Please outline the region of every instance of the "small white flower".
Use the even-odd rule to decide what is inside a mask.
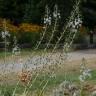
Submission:
[[[45,17],[44,20],[44,24],[51,25],[51,19],[52,19],[50,15],[49,17]]]
[[[91,95],[92,96],[96,96],[96,91],[93,91]]]
[[[77,95],[74,91],[73,96],[77,96]]]
[[[21,59],[18,60],[19,64],[23,64],[23,59],[19,58]]]
[[[44,19],[44,24],[46,24],[46,21]]]
[[[18,46],[15,46],[12,51],[12,53],[16,55],[20,54],[20,50]]]
[[[10,37],[10,35],[8,31],[3,31],[1,32],[2,38],[6,38],[7,36]]]
[[[57,18],[57,15],[55,11],[53,14],[54,19],[55,18]]]
[[[51,20],[51,17],[49,17],[49,20]]]
[[[5,38],[5,32],[2,31],[1,34],[2,34],[2,38]]]
[[[60,18],[61,18],[60,14],[59,17]]]
[[[77,27],[74,25],[72,25],[72,28],[75,29]]]
[[[58,13],[58,16],[60,16],[60,13]]]
[[[46,22],[50,21],[48,20],[50,19],[46,18]]]
[[[72,96],[80,96],[80,91],[78,90],[79,91],[75,91]]]
[[[80,73],[81,71],[81,76],[80,74],[79,79],[82,83],[83,82],[89,78],[91,78],[91,70],[86,67],[85,62],[86,64],[84,57],[82,60],[81,68]]]
[[[80,82],[84,82],[85,81],[85,77],[82,75],[80,75],[79,78]]]
[[[87,77],[91,77],[91,70],[89,69],[85,69],[87,70],[84,70],[82,74],[87,78]]]

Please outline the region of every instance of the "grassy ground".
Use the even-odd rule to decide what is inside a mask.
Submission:
[[[35,93],[39,96],[38,93],[42,92],[42,89],[46,96],[50,96],[48,95],[51,94],[53,89],[59,86],[59,84],[61,84],[65,79],[74,83],[78,85],[79,86],[80,82],[79,84],[79,80],[78,78],[80,74],[80,65],[81,61],[79,60],[75,60],[73,61],[66,61],[64,65],[56,65],[48,66],[50,65],[43,67],[45,68],[40,68],[36,70],[36,74],[35,72],[34,74],[32,70],[32,79],[29,85],[28,87],[27,85],[27,89],[32,83],[32,87],[29,90],[29,92],[30,94]],[[17,83],[20,78],[18,76],[18,71],[17,73],[13,73],[7,74],[7,77],[0,76],[0,80],[1,84],[0,87],[0,91],[6,95],[3,96],[11,96],[13,91],[16,87],[16,86],[17,86],[16,92],[18,94],[22,94],[24,91],[25,87],[23,83],[21,82],[17,85]],[[96,58],[92,58],[88,60],[87,61],[87,67],[91,69],[92,69],[92,78],[88,79],[87,82],[88,86],[92,85],[92,87],[91,88],[95,86],[96,84]],[[26,49],[27,50],[22,50],[21,55],[22,56],[23,56],[32,55],[30,54],[34,51],[32,50],[30,50]],[[5,54],[3,53],[5,52],[1,52],[0,54],[0,58],[3,58]],[[34,79],[37,75],[36,76],[37,72],[39,74],[37,78],[33,84]],[[9,56],[10,58],[11,54],[10,52],[9,52],[7,52],[7,57]],[[51,73],[54,72],[56,76],[54,77],[50,77],[51,75],[53,76],[55,75]],[[39,51],[35,53],[38,54],[42,52],[42,51],[39,50]],[[86,91],[90,91],[91,90],[90,88]],[[46,82],[48,82],[47,86],[46,84]],[[2,86],[2,82],[3,80],[3,84]],[[45,85],[46,85],[45,89],[44,87]],[[31,95],[29,96],[33,96],[35,95]],[[82,96],[86,96],[88,95],[84,95]],[[16,95],[19,96],[21,95]],[[44,90],[43,89],[44,88]]]
[[[22,53],[19,55],[24,56],[29,56],[33,53],[37,54],[41,54],[44,53],[44,49],[39,49],[34,52],[34,50],[29,48],[30,49],[27,48],[25,49],[21,49],[20,53]],[[0,51],[0,59],[5,57],[5,52],[4,51]],[[12,51],[8,51],[7,53],[6,51],[6,55],[7,57],[12,55]],[[52,49],[47,49],[46,53],[47,52],[52,52]],[[60,49],[56,49],[58,50],[54,50],[60,52],[62,50]],[[71,48],[69,51],[73,51]]]
[[[66,62],[66,65],[56,66],[58,65],[54,66],[56,65],[53,66],[53,64],[51,67],[47,66],[40,71],[40,69],[38,69],[36,70],[39,75],[38,76],[34,83],[32,83],[35,77],[36,77],[36,74],[33,74],[32,77],[32,82],[28,85],[30,86],[32,84],[32,86],[29,90],[30,95],[31,93],[35,93],[36,91],[37,95],[39,91],[39,94],[43,89],[43,91],[46,95],[47,94],[46,96],[49,96],[47,95],[53,92],[52,91],[52,90],[57,87],[59,87],[57,86],[65,80],[65,79],[72,82],[77,84],[79,87],[79,80],[78,78],[80,74],[80,65],[81,61],[73,61],[71,62]],[[89,68],[93,69],[92,72],[92,78],[91,78],[87,80],[87,84],[90,84],[87,86],[91,85],[95,85],[96,83],[96,69],[95,65],[96,61],[93,57],[93,59],[88,60],[87,65]],[[0,87],[0,89],[4,91],[5,90],[5,94],[7,95],[4,96],[12,96],[7,94],[13,94],[12,93],[13,91],[16,86],[16,82],[17,82],[16,80],[13,84],[10,80],[10,78],[8,82],[7,83],[7,87],[6,85],[6,84],[5,84]],[[20,82],[16,91],[17,92],[15,93],[22,94],[25,88],[23,84],[23,83]],[[17,77],[17,81],[18,79],[17,74],[13,75],[10,75],[9,78],[11,77],[14,81]],[[54,72],[56,75],[56,77],[52,78],[50,76],[52,71],[54,71]],[[45,85],[47,86],[44,89],[44,91],[43,88]],[[46,83],[48,80],[48,84],[46,85]],[[86,96],[88,95],[84,95],[82,96]],[[50,71],[49,69],[50,67]],[[31,96],[33,96],[32,94]],[[6,91],[5,89],[6,88]]]

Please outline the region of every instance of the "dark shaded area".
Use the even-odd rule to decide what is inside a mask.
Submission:
[[[94,27],[96,24],[96,0],[83,0],[81,10],[82,10],[83,18],[83,25],[89,28],[89,32],[88,33],[90,36],[90,44],[93,44],[94,43],[93,39],[93,35],[96,33]]]
[[[52,43],[56,43],[57,42],[57,38],[61,36],[60,32],[62,32],[62,28],[65,24],[66,26],[66,22],[68,18],[69,17],[74,5],[76,1],[77,0],[0,0],[0,18],[6,18],[6,19],[11,21],[12,23],[13,24],[17,26],[21,23],[30,23],[42,25],[44,14],[46,4],[47,5],[48,5],[51,11],[51,13],[52,13],[54,9],[54,5],[57,4],[59,8],[61,16],[61,17],[59,24],[60,22],[59,26],[60,25],[58,29],[59,31],[55,33],[54,40],[53,39]],[[90,43],[92,44],[94,43],[93,38],[94,34],[96,33],[96,29],[94,29],[94,27],[96,24],[96,0],[82,0],[81,9],[81,10],[83,17],[83,26],[85,26],[89,29],[88,32],[90,39]],[[36,43],[32,42],[38,37],[39,39],[38,35],[37,37],[34,35],[31,36],[30,34],[24,34],[21,32],[24,36],[25,35],[23,39],[18,39],[20,43],[27,43],[25,44],[31,43],[32,45]],[[48,34],[46,39],[45,37],[45,44],[49,39],[48,38]],[[59,42],[62,43],[64,42],[64,38]],[[81,37],[80,39],[81,43],[82,43]],[[51,34],[50,32],[49,36],[50,38],[50,34]],[[28,46],[30,45],[25,45]],[[26,37],[26,41],[25,39]]]
[[[52,12],[54,8],[53,8],[55,4],[58,4],[62,18],[61,23],[65,24],[63,23],[65,23],[65,19],[70,15],[70,11],[72,10],[73,5],[75,1],[73,0],[0,0],[0,17],[3,18],[9,19],[15,23],[13,24],[18,24],[22,22],[40,23],[38,24],[40,24],[43,17],[44,12],[46,4],[47,5],[50,7],[50,8]]]

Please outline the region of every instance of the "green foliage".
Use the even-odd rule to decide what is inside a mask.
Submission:
[[[79,44],[87,44],[86,35],[82,34],[83,33],[78,32],[76,38],[74,39],[74,43]]]
[[[41,18],[40,20],[40,14],[41,16],[39,9],[37,5],[38,5],[39,1],[40,0],[29,0],[27,4],[26,2],[25,8],[24,17],[23,16],[24,22],[29,22],[27,23],[33,22],[31,23],[36,23],[40,22]]]
[[[60,1],[56,0],[14,0],[16,1],[12,0],[0,0],[0,17],[6,18],[11,20],[12,21],[16,24],[23,22],[29,22],[36,23],[40,23],[43,16],[46,4],[49,5],[50,9],[53,11],[54,8],[53,8],[55,4],[58,4],[59,6],[59,8],[61,11],[62,18],[61,23],[64,24],[64,22],[67,20],[65,20],[70,14],[70,12],[72,8],[75,1],[73,0],[58,0]]]
[[[82,9],[81,7],[83,15],[84,19],[83,17],[84,25],[85,25],[92,29],[94,26],[95,24],[96,26],[96,0],[83,0],[82,5]]]
[[[0,0],[0,17],[4,18],[9,19],[12,21],[16,24],[21,23],[23,21],[25,21],[22,19],[28,18],[30,18],[31,23],[32,22],[36,22],[38,15],[39,17],[39,12],[37,12],[38,8],[37,10],[37,7],[36,7],[39,1],[37,0],[31,0],[27,1],[29,0],[14,0],[16,1],[12,0]],[[30,20],[26,19],[28,21]],[[31,1],[32,2],[28,2],[30,1]]]
[[[38,36],[40,36],[38,32],[20,32],[18,39],[18,42],[21,44],[28,44],[32,47],[34,47],[37,42],[37,40],[38,42],[40,37]]]

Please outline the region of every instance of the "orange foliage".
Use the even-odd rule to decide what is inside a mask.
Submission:
[[[6,27],[9,32],[38,32],[43,28],[41,26],[34,24],[23,23],[18,26],[13,25],[10,21],[6,20]],[[3,29],[4,27],[4,20],[0,18],[0,28]]]
[[[7,26],[7,30],[10,32],[18,32],[19,27],[18,29],[18,27],[8,23],[5,25]]]
[[[19,78],[22,84],[27,85],[31,80],[31,72],[30,71],[22,70],[22,72],[18,74],[19,76]]]
[[[1,29],[4,29],[5,26],[6,24],[6,28],[9,32],[17,32],[18,31],[18,27],[13,25],[9,20],[6,20],[6,22],[4,22],[4,20],[3,19],[0,19],[0,27]],[[5,24],[4,24],[5,23]]]
[[[30,24],[26,23],[22,23],[21,25],[20,23],[19,30],[26,32],[38,32],[43,28],[41,26],[37,25]]]

